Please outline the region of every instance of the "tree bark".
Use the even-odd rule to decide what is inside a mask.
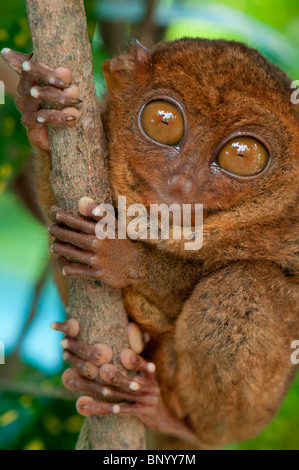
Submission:
[[[68,67],[73,75],[73,83],[80,87],[80,96],[83,101],[79,123],[70,128],[49,127],[52,162],[52,172],[51,181],[59,206],[77,215],[77,203],[82,196],[90,196],[98,202],[111,203],[105,145],[105,141],[98,108],[92,70],[91,50],[88,38],[85,12],[83,0],[27,0],[27,10],[34,48],[34,60],[43,62],[53,68],[62,65]],[[127,320],[122,301],[121,291],[104,286],[97,282],[74,278],[69,280],[70,301],[67,311],[68,316],[79,318],[81,326],[80,338],[87,343],[102,342],[110,344],[114,352],[115,363],[119,365],[119,354],[123,348],[128,347],[127,338]],[[94,417],[86,420],[76,448],[85,449],[127,449],[144,449],[144,426],[137,418],[120,416],[107,416],[99,418]]]

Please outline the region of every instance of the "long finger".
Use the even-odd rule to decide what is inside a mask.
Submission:
[[[112,348],[108,344],[99,343],[88,345],[81,341],[76,340],[70,337],[64,337],[61,342],[61,346],[65,349],[79,356],[83,359],[89,361],[97,366],[101,366],[106,363],[110,362],[113,356]]]
[[[125,400],[133,402],[137,401],[141,403],[155,404],[157,400],[156,396],[149,395],[145,395],[144,393],[137,391],[136,392],[130,391],[117,390],[107,386],[99,383],[93,380],[92,381],[84,378],[74,369],[69,368],[65,371],[62,376],[62,381],[64,385],[68,390],[72,391],[76,391],[93,396],[98,399],[101,398],[109,398],[109,400],[118,401]]]
[[[99,370],[99,368],[90,362],[84,360],[80,358],[76,355],[66,350],[65,349],[62,356],[64,360],[70,364],[76,369],[80,372],[81,375],[89,379],[94,379],[98,376]]]
[[[89,251],[95,251],[98,245],[98,241],[96,237],[91,235],[76,232],[63,227],[59,225],[55,224],[49,228],[49,233],[60,241],[74,245],[84,250]]]
[[[91,235],[95,235],[95,223],[83,219],[72,215],[56,206],[52,206],[50,210],[49,217],[53,222],[58,222],[63,224],[73,229],[81,231]]]
[[[60,270],[64,276],[81,277],[91,279],[99,280],[100,276],[100,270],[97,268],[92,268],[86,265],[86,266],[79,263],[68,262],[68,260],[62,256],[58,256],[57,261],[57,265]]]
[[[57,88],[52,86],[35,86],[29,89],[29,93],[33,98],[38,99],[42,101],[46,101],[49,103],[58,105],[67,106],[77,105],[83,102],[79,97],[79,89],[75,86],[71,86],[63,90]]]
[[[56,241],[56,242],[52,244],[50,249],[52,253],[56,254],[69,259],[74,260],[88,266],[93,267],[98,267],[100,264],[100,260],[98,256],[93,253],[88,252],[74,247],[73,245],[59,242],[60,241]]]
[[[74,318],[71,318],[63,322],[57,322],[55,321],[50,324],[51,329],[52,329],[56,331],[62,332],[68,336],[74,337],[78,336],[80,329],[80,324],[78,320]]]
[[[49,67],[41,62],[37,62],[25,61],[22,65],[22,69],[33,77],[42,81],[46,84],[54,86],[58,88],[66,88],[70,85],[71,81],[71,72],[64,67],[59,67],[54,70]]]
[[[30,59],[30,58],[32,54],[25,54],[18,52],[12,51],[12,50],[8,48],[4,48],[1,50],[1,54],[3,58],[12,69],[20,75],[22,72],[22,64]]]
[[[145,416],[155,414],[155,407],[150,405],[142,404],[139,403],[131,405],[123,403],[116,404],[97,401],[90,397],[84,397],[79,398],[76,404],[77,410],[80,414],[84,416],[103,415],[118,415],[116,414],[126,415]]]

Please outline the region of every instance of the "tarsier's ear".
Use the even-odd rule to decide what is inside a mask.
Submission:
[[[125,82],[131,79],[135,73],[138,68],[150,63],[151,59],[151,52],[143,46],[141,45],[139,41],[135,40],[132,45],[130,50],[129,55],[125,55],[117,57],[113,59],[104,61],[103,64],[103,71],[107,86],[110,92],[114,92]]]
[[[133,56],[138,65],[146,64],[150,63],[151,59],[151,52],[145,47],[137,40],[134,40],[130,49],[130,55]]]

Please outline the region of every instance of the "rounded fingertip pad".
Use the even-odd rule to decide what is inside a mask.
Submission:
[[[81,215],[88,217],[92,216],[92,212],[95,207],[97,207],[97,204],[92,198],[88,197],[83,197],[79,200],[78,207],[79,211]]]
[[[83,396],[79,398],[76,403],[76,408],[79,414],[83,416],[90,416],[94,414],[93,411],[94,400],[91,397]]]
[[[78,336],[80,329],[80,325],[79,321],[74,318],[72,318],[68,320],[68,330],[67,332],[69,336],[74,337]]]
[[[38,126],[28,130],[28,136],[32,144],[39,149],[46,152],[50,155],[50,147],[48,134],[46,125],[42,126]]]
[[[87,361],[86,361],[82,369],[82,375],[89,379],[94,379],[99,375],[99,371],[98,367],[91,363]]]
[[[137,354],[131,349],[127,348],[123,350],[122,349],[120,356],[121,361],[123,365],[126,369],[131,370],[135,369],[136,363],[136,362],[138,358]]]
[[[93,350],[92,354],[91,359],[94,364],[98,366],[102,366],[104,364],[108,363],[112,360],[113,354],[112,348],[108,345],[100,343],[97,343],[92,346]]]
[[[128,334],[129,344],[132,350],[133,350],[138,354],[140,354],[143,350],[145,345],[144,342],[143,335],[139,327],[136,323],[130,322],[128,326]]]
[[[69,98],[76,100],[78,100],[78,104],[82,102],[83,101],[79,99],[79,90],[77,86],[73,85],[70,86],[64,90],[64,94]]]
[[[68,85],[71,83],[72,77],[71,71],[65,67],[59,66],[54,71],[56,78]]]
[[[77,387],[78,375],[74,369],[70,368],[69,368],[65,370],[62,375],[62,382],[65,387],[66,388],[71,391],[73,391],[77,390]]]

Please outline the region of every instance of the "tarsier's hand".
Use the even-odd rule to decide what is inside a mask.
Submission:
[[[74,367],[64,371],[62,378],[63,383],[68,390],[81,392],[85,394],[77,400],[76,406],[79,413],[84,416],[103,415],[131,415],[139,417],[148,427],[155,431],[177,436],[197,445],[198,441],[196,437],[184,423],[180,421],[171,414],[163,402],[158,383],[155,377],[156,364],[147,361],[140,355],[150,338],[147,333],[143,334],[136,323],[128,323],[128,337],[129,347],[122,351],[120,357],[121,362],[125,369],[139,371],[131,381],[111,363],[113,355],[112,349],[109,345],[101,343],[88,345],[77,339],[80,329],[80,322],[73,318],[61,323],[55,322],[51,324],[52,329],[63,332],[66,336],[60,343],[64,350],[63,358]]]
[[[49,216],[52,221],[56,223],[49,228],[50,234],[56,239],[51,248],[52,252],[58,255],[57,262],[59,268],[65,276],[78,276],[102,281],[112,286],[121,288],[129,285],[132,281],[138,277],[139,259],[139,251],[135,243],[128,239],[118,239],[117,232],[117,219],[115,223],[116,230],[115,239],[108,239],[100,240],[96,235],[96,225],[100,218],[93,215],[93,211],[98,205],[90,198],[82,198],[79,202],[79,210],[80,214],[92,220],[87,220],[74,216],[54,206],[51,210]]]
[[[63,383],[67,389],[79,391],[90,395],[81,397],[77,402],[78,412],[84,416],[114,414],[134,414],[142,417],[155,414],[157,406],[160,400],[159,388],[155,379],[155,365],[146,361],[139,355],[149,339],[148,335],[142,333],[136,323],[128,323],[128,337],[130,348],[124,349],[121,354],[121,361],[125,369],[141,371],[133,380],[129,380],[126,376],[118,371],[110,362],[113,355],[111,347],[105,344],[99,344],[87,345],[76,339],[80,329],[80,323],[74,318],[62,323],[53,322],[51,326],[54,330],[64,332],[66,336],[61,343],[64,350],[63,356],[66,361],[72,365],[75,369],[67,369],[63,375]],[[104,402],[106,397],[115,402],[108,403]],[[129,403],[119,403],[124,401]]]
[[[32,144],[39,149],[49,152],[50,148],[47,130],[47,124],[63,126],[69,126],[75,124],[78,120],[80,116],[79,110],[74,107],[82,102],[79,98],[79,89],[75,86],[70,86],[71,80],[71,73],[66,67],[59,67],[52,71],[46,64],[30,62],[31,55],[22,54],[6,48],[2,50],[2,56],[6,61],[20,76],[20,81],[17,89],[20,96],[16,102],[17,107],[22,113],[22,122],[28,131],[28,136]],[[43,101],[47,101],[50,104],[64,106],[63,110],[41,109]],[[43,86],[38,86],[39,78],[47,85]]]

